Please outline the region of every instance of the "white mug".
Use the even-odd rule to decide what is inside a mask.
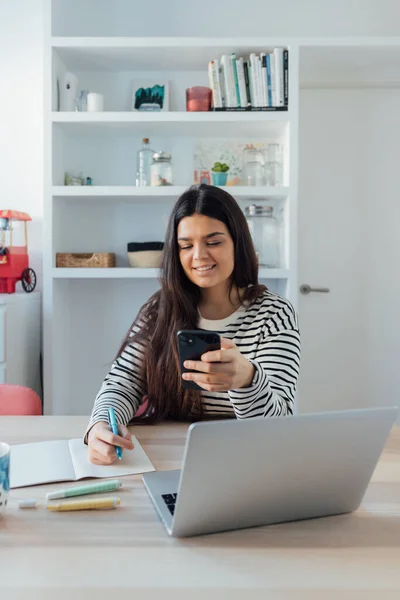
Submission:
[[[8,494],[10,486],[10,447],[8,444],[0,442],[0,518],[4,513],[4,511],[7,504]]]
[[[103,111],[103,95],[101,94],[90,92],[87,96],[87,111],[90,112],[99,112]]]

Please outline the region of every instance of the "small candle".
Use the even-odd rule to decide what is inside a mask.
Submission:
[[[195,111],[211,111],[211,104],[212,92],[210,88],[207,87],[197,86],[186,89],[186,108],[188,112]]]
[[[90,112],[99,112],[103,111],[103,96],[102,94],[94,93],[89,93],[87,96],[87,111]]]

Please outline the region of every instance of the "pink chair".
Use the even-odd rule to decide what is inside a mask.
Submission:
[[[40,397],[31,389],[23,386],[6,384],[0,384],[0,416],[23,415],[42,415],[42,405]]]

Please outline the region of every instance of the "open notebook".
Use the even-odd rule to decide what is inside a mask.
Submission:
[[[75,481],[86,478],[99,478],[116,477],[153,471],[155,470],[152,464],[135,436],[131,436],[135,446],[133,450],[123,450],[122,459],[109,466],[101,466],[92,464],[88,457],[88,448],[81,438],[68,440],[49,441],[16,445],[11,446],[10,469],[10,487],[14,488],[59,481]]]

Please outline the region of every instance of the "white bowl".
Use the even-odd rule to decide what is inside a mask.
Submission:
[[[130,267],[139,268],[158,268],[161,266],[162,250],[149,250],[145,251],[128,252],[128,261]]]

